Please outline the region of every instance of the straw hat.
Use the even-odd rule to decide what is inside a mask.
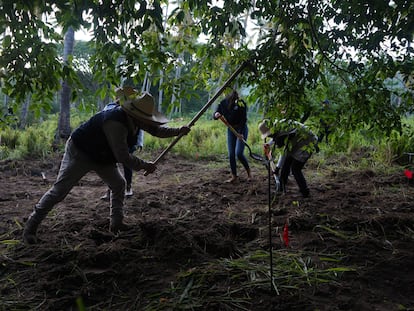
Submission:
[[[261,121],[258,127],[259,130],[261,134],[261,138],[264,139],[269,136],[271,135],[271,133],[269,127],[268,128],[267,123],[270,121],[267,119],[263,119],[265,120]]]
[[[128,115],[135,119],[141,120],[145,120],[150,121],[157,124],[164,124],[170,121],[156,109],[155,105],[154,100],[151,94],[145,92],[141,94],[135,89],[129,86],[127,87],[116,88],[116,96],[119,101],[122,108],[126,111]]]

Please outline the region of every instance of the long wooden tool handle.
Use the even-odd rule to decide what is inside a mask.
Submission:
[[[240,137],[241,134],[239,133],[234,129],[223,115],[222,115],[218,118],[234,133],[237,138],[241,140],[244,144],[248,146],[246,141],[245,140],[245,139]]]
[[[223,92],[235,78],[239,75],[242,70],[250,64],[249,61],[244,61],[228,79],[224,84],[207,103],[193,118],[188,124],[187,127],[192,127],[197,121],[212,104]],[[157,164],[162,158],[184,135],[181,134],[176,137],[164,151],[154,160],[154,164]]]
[[[239,133],[234,129],[223,115],[222,114],[219,118],[233,133],[236,137],[242,141],[247,148],[248,148],[250,157],[258,161],[263,161],[264,159],[263,157],[257,154],[253,153],[250,147],[244,138],[242,134]]]

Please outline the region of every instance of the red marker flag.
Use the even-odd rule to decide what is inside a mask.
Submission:
[[[407,169],[404,171],[405,176],[409,179],[412,179],[413,177],[413,172]]]
[[[285,244],[286,247],[290,246],[289,245],[289,232],[288,225],[289,224],[285,223],[283,231],[283,240]]]

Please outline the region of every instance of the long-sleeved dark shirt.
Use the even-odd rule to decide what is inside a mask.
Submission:
[[[231,126],[237,131],[242,130],[247,122],[247,106],[242,100],[238,100],[233,106],[234,107],[229,107],[229,103],[227,99],[221,101],[216,110],[218,112],[225,117]]]
[[[106,111],[99,112],[86,122],[77,128],[71,135],[74,144],[92,160],[98,163],[105,164],[121,163],[134,170],[138,170],[143,169],[145,161],[142,160],[129,153],[130,148],[136,143],[139,130],[144,130],[154,136],[161,137],[170,137],[179,135],[179,129],[161,126],[151,123],[135,121],[120,107]]]

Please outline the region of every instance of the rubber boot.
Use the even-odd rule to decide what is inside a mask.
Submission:
[[[23,233],[23,239],[24,243],[29,244],[34,244],[38,243],[37,232],[38,227],[41,221],[36,217],[36,213],[35,212],[30,215],[30,216],[26,222],[25,225]]]
[[[119,233],[120,231],[124,231],[129,229],[129,227],[123,223],[123,218],[124,220],[122,209],[118,208],[111,208],[110,223],[110,231],[115,234]]]
[[[300,191],[302,195],[304,198],[308,198],[310,196],[310,192],[309,188],[303,188],[305,189],[300,189]]]
[[[133,195],[133,190],[132,192],[131,184],[127,184],[125,193],[125,197],[129,198],[130,197]]]

